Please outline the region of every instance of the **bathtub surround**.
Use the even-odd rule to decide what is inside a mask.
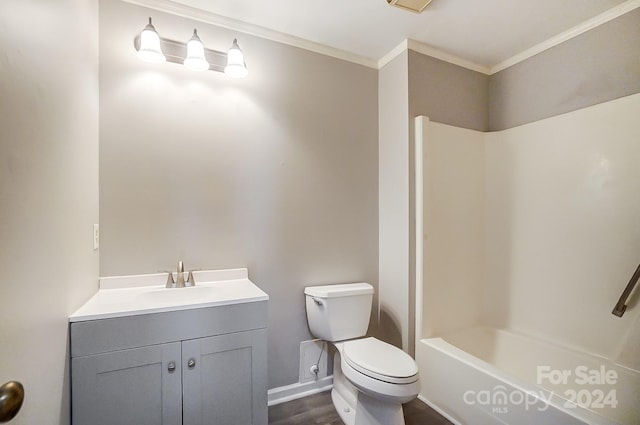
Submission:
[[[303,286],[341,281],[377,282],[377,71],[363,66],[123,2],[110,0],[100,2],[100,164],[101,276],[140,274],[174,269],[177,257],[194,269],[248,267],[253,281],[270,296],[269,317],[269,389],[298,382],[299,343],[310,338],[304,315]],[[226,40],[237,38],[246,56],[250,70],[248,77],[236,81],[216,72],[197,73],[171,62],[155,66],[139,60],[131,43],[150,15],[162,37],[179,40],[197,27],[199,36],[213,49],[227,49]]]
[[[612,308],[636,267],[640,250],[640,228],[636,225],[640,211],[640,200],[630,195],[640,191],[639,152],[640,130],[636,114],[640,109],[640,93],[566,114],[500,132],[482,133],[431,122],[424,122],[423,232],[424,236],[424,308],[421,337],[430,337],[479,323],[515,329],[620,362],[628,367],[637,368],[640,352],[629,353],[638,346],[633,337],[633,327],[640,311],[629,310],[621,319],[611,314]],[[460,306],[454,319],[446,306]],[[634,306],[638,296],[631,296],[630,304]]]
[[[98,220],[98,7],[96,1],[62,0],[54,2],[6,0],[0,2],[0,126],[2,132],[0,147],[0,228],[2,281],[0,287],[0,384],[12,379],[20,381],[25,387],[25,403],[11,425],[37,424],[52,425],[69,423],[69,387],[67,341],[67,317],[97,290],[98,253],[92,249],[91,228]]]
[[[517,351],[504,349],[503,338],[480,330],[452,343],[465,352],[442,355],[447,350],[433,340],[422,339],[416,349],[421,369],[425,372],[422,396],[457,420],[468,421],[475,416],[464,406],[451,406],[460,391],[481,388],[490,389],[500,384],[479,376],[476,381],[450,381],[442,387],[428,377],[447,380],[439,372],[458,357],[472,354],[506,372],[506,384],[518,389],[536,384],[536,368],[574,369],[582,365],[596,371],[600,363],[616,372],[620,382],[615,387],[620,405],[615,409],[595,409],[597,414],[631,425],[637,417],[634,403],[640,393],[640,349],[637,327],[640,320],[640,309],[630,309],[621,319],[610,312],[636,266],[640,249],[640,229],[636,223],[640,212],[640,200],[631,194],[640,193],[640,121],[640,93],[503,131],[482,133],[418,119],[424,160],[422,187],[424,258],[417,327],[419,339],[442,336],[447,340],[451,331],[483,325],[514,330],[552,344],[550,350],[524,349],[533,354],[528,365],[514,365],[513,359],[523,358]],[[490,415],[516,423],[540,423],[544,418],[515,419],[503,412],[486,407]],[[552,353],[570,352],[556,346],[566,347],[575,352],[568,360]],[[583,393],[594,389],[588,385],[576,388]],[[511,345],[534,344],[530,338]],[[637,307],[637,293],[629,303]],[[567,388],[551,389],[564,395]],[[481,364],[476,369],[492,371]]]
[[[404,50],[379,70],[380,138],[379,142],[380,240],[379,290],[383,301],[385,293],[392,294],[384,307],[386,316],[393,317],[399,328],[394,333],[408,336],[401,344],[410,351],[414,343],[415,303],[414,287],[415,253],[414,141],[413,118],[422,114],[441,123],[479,131],[495,131],[553,116],[640,92],[640,46],[637,42],[640,25],[640,9],[636,8],[625,14],[492,75],[459,67],[411,50]],[[387,81],[401,81],[399,74],[384,70],[389,66],[405,69],[409,80],[402,84]],[[406,90],[406,94],[385,95],[384,86],[393,83],[398,90]],[[405,101],[409,106],[407,114],[402,116]],[[394,214],[384,213],[383,208],[393,210]],[[395,148],[393,156],[385,156]],[[397,193],[388,194],[392,187]],[[406,311],[409,315],[408,321],[404,319]],[[390,256],[383,260],[383,253]]]
[[[629,310],[621,319],[610,313],[637,265],[640,252],[640,200],[635,194],[640,193],[640,125],[638,119],[640,108],[640,93],[559,116],[487,135],[485,149],[485,186],[486,276],[482,318],[488,323],[510,327],[564,343],[607,358],[616,358],[640,310]]]
[[[417,225],[421,228],[422,246],[417,246],[417,252],[423,251],[424,264],[421,271],[422,291],[422,303],[417,309],[416,333],[425,337],[444,333],[476,324],[480,320],[482,308],[479,302],[483,295],[485,223],[485,176],[484,145],[485,133],[431,122],[419,118],[415,121],[427,140],[415,149],[423,159],[422,166],[415,169],[423,175],[416,187],[421,188],[422,222]]]

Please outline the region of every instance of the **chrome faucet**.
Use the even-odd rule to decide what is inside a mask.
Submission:
[[[189,271],[186,283],[186,286],[196,286],[195,278],[193,274],[193,271]]]
[[[184,273],[184,266],[182,261],[180,260],[178,263],[177,269],[177,273],[176,288],[184,288],[185,286]]]
[[[184,276],[184,266],[183,261],[179,260],[177,268],[177,278],[178,279],[174,280],[172,272],[168,272],[168,275],[166,284],[166,288],[183,288],[187,286],[195,286],[195,279],[191,270],[188,275],[186,282]]]
[[[167,279],[165,287],[168,288],[174,288],[175,286],[175,282],[173,277],[173,273],[170,271],[166,272],[168,273]]]

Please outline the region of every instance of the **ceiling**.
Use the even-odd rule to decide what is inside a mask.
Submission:
[[[177,3],[210,13],[339,49],[364,58],[379,60],[406,39],[416,40],[440,51],[486,67],[491,67],[508,59],[519,53],[625,2],[622,0],[434,0],[421,15],[390,6],[383,0],[172,0]]]

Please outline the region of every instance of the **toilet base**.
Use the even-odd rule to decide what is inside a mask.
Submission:
[[[401,404],[384,402],[370,397],[363,393],[357,394],[357,404],[355,409],[348,405],[345,399],[334,389],[331,393],[333,403],[335,408],[345,425],[405,425],[402,406]]]
[[[349,404],[341,394],[334,387],[331,392],[331,397],[335,408],[343,422],[347,425],[355,425],[355,410],[353,406]]]
[[[402,407],[402,403],[372,397],[357,389],[344,375],[340,367],[339,356],[336,357],[337,362],[334,362],[334,386],[331,392],[332,400],[335,408],[345,425],[405,425]]]

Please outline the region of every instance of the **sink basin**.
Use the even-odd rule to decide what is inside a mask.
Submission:
[[[72,322],[181,310],[268,300],[268,295],[249,280],[247,269],[231,269],[227,270],[201,271],[195,272],[197,286],[181,288],[165,288],[166,274],[145,275],[103,278],[100,282],[100,290],[68,319]]]
[[[176,288],[153,288],[136,295],[142,301],[149,301],[166,302],[168,301],[172,303],[177,302],[191,302],[200,300],[215,295],[216,291],[216,288],[212,286],[192,286],[194,287]]]

